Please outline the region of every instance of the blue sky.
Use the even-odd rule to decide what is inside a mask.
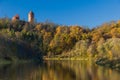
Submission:
[[[0,18],[5,17],[13,18],[11,17],[15,15],[15,14],[19,14],[21,19],[27,20],[27,15],[30,10],[32,10],[35,14],[35,18],[37,21],[38,22],[45,22],[47,20],[58,24],[69,25],[76,25],[87,26],[91,28],[94,27],[98,26],[106,22],[115,21],[120,19],[120,0],[0,0]]]

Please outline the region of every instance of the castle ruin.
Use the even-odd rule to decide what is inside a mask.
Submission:
[[[30,23],[34,23],[34,14],[31,10],[28,14],[28,22]],[[18,14],[17,13],[14,17],[13,15],[12,21],[15,22],[20,20],[20,18]]]
[[[16,21],[20,19],[18,14],[16,14],[12,19],[12,21]]]

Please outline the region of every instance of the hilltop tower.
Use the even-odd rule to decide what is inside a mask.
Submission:
[[[34,23],[34,14],[31,10],[28,15],[28,22],[33,23]]]

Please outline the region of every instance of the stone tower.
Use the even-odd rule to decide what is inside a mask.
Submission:
[[[28,15],[28,22],[33,23],[34,23],[34,14],[31,10]]]

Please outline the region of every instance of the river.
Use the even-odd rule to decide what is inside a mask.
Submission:
[[[102,67],[95,64],[90,61],[44,61],[43,63],[39,64],[32,63],[22,64],[14,64],[4,65],[0,65],[0,80],[120,80],[120,72],[113,70],[112,70],[108,68]]]

